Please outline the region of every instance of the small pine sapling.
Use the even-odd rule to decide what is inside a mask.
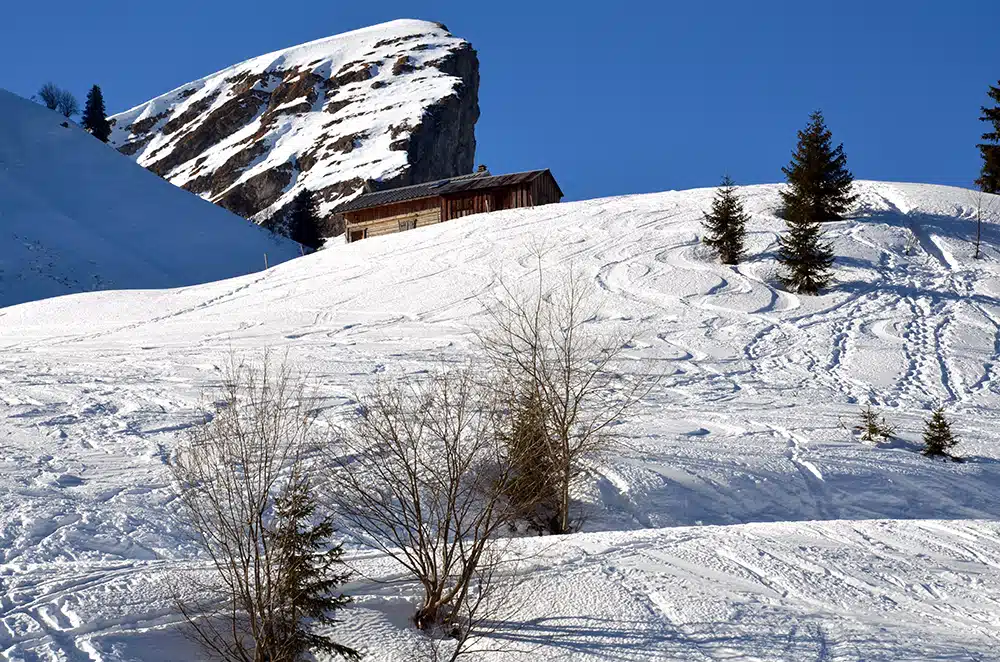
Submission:
[[[333,614],[349,604],[352,599],[338,592],[338,588],[350,578],[350,573],[344,570],[341,545],[329,545],[334,533],[333,517],[327,514],[315,522],[316,502],[311,483],[307,478],[293,477],[283,492],[277,496],[274,506],[274,524],[267,534],[267,539],[284,572],[274,593],[281,598],[281,606],[277,611],[276,637],[287,660],[298,661],[310,652],[322,652],[349,659],[360,659],[357,651],[334,641],[332,637],[313,631],[312,624],[327,626],[338,622]]]
[[[950,458],[956,461],[961,461],[950,453],[957,444],[958,440],[953,434],[950,428],[950,423],[945,416],[943,408],[939,407],[925,423],[923,438],[925,446],[923,452],[924,456]]]
[[[877,443],[886,441],[894,437],[896,431],[895,427],[887,423],[884,417],[870,405],[861,409],[859,416],[860,420],[859,425],[855,426],[854,430],[860,433],[862,441]]]

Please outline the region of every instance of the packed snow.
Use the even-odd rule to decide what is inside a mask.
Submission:
[[[53,296],[94,290],[174,287],[197,284],[264,270],[266,257],[273,265],[299,255],[298,246],[168,183],[130,161],[55,112],[0,89],[0,307]]]
[[[0,654],[5,660],[188,660],[200,655],[185,638],[171,596],[208,567],[183,534],[166,463],[188,429],[205,421],[226,357],[271,347],[300,368],[329,419],[352,415],[351,396],[377,379],[419,374],[443,363],[476,359],[471,329],[483,323],[482,304],[499,282],[530,277],[539,244],[548,269],[579,268],[592,284],[605,312],[592,322],[596,331],[637,330],[638,338],[627,350],[627,371],[662,374],[660,383],[621,426],[623,445],[590,465],[575,495],[585,530],[565,537],[520,537],[516,609],[486,644],[508,649],[507,655],[481,653],[481,660],[1000,660],[1000,384],[996,369],[1000,348],[1000,234],[995,219],[985,225],[982,259],[973,260],[976,196],[959,188],[860,181],[858,213],[826,228],[838,254],[835,283],[820,297],[795,296],[776,287],[777,185],[741,188],[750,213],[747,262],[734,268],[717,264],[699,242],[701,217],[715,191],[709,189],[604,199],[466,217],[436,226],[330,248],[250,276],[170,291],[95,292],[0,309],[0,582]],[[335,633],[374,660],[413,661],[420,637],[407,623],[418,591],[387,558],[349,546],[348,560],[358,574],[346,589],[355,599]],[[919,453],[922,421],[941,403],[953,422],[965,463],[932,461]],[[860,406],[871,403],[899,428],[899,438],[886,444],[864,444],[851,430]]]

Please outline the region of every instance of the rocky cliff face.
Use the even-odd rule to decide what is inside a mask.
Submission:
[[[478,117],[478,57],[469,43],[450,34],[443,25],[415,20],[402,20],[351,32],[261,56],[186,85],[113,117],[112,145],[173,183],[246,217],[261,222],[286,206],[303,188],[317,193],[324,215],[337,204],[360,193],[367,181],[380,188],[455,176],[473,171],[476,144],[474,130]]]

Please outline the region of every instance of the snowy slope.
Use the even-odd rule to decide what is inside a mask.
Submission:
[[[472,172],[475,149],[474,127],[478,117],[478,59],[468,42],[453,36],[439,23],[414,20],[397,20],[263,55],[212,74],[113,117],[112,144],[166,179],[244,216],[261,221],[288,204],[302,189],[317,192],[324,215],[339,202],[360,193],[366,181],[390,181],[400,186]]]
[[[591,466],[574,498],[587,517],[584,534],[516,541],[525,556],[517,593],[522,603],[495,643],[523,651],[510,657],[479,655],[482,660],[1000,660],[1000,378],[1000,235],[994,222],[984,230],[984,259],[972,260],[972,194],[959,188],[861,181],[858,217],[827,227],[838,254],[837,283],[822,297],[797,297],[774,288],[777,186],[747,187],[750,260],[736,269],[716,264],[698,246],[701,215],[714,191],[708,189],[596,200],[478,216],[330,249],[251,276],[170,292],[97,292],[0,310],[0,578],[9,588],[0,602],[0,651],[10,660],[177,660],[196,656],[179,632],[169,596],[188,574],[205,569],[172,520],[177,508],[163,462],[208,409],[202,392],[216,383],[227,354],[266,346],[289,352],[336,417],[352,410],[347,397],[379,376],[415,373],[442,359],[469,358],[481,297],[495,287],[497,271],[515,279],[530,274],[532,247],[543,241],[552,268],[572,265],[588,274],[606,307],[596,329],[639,328],[632,370],[661,372],[662,383],[622,426],[628,444]],[[359,579],[347,589],[357,598],[338,630],[344,641],[368,649],[371,660],[412,661],[415,638],[405,623],[417,588],[399,580],[397,569],[378,554],[350,552]],[[962,464],[932,462],[917,453],[921,422],[938,403],[944,403],[961,439]],[[900,440],[881,447],[861,443],[847,430],[861,403],[877,404],[900,429]]]
[[[64,128],[62,116],[0,89],[0,307],[41,298],[91,290],[127,288],[163,288],[201,283],[263,270],[265,252],[273,265],[299,254],[296,244],[275,238],[251,224],[188,193],[179,190],[121,156],[71,123]]]

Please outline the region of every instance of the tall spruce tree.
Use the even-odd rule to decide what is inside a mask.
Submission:
[[[303,189],[293,200],[287,218],[287,226],[289,238],[311,249],[318,249],[322,242],[322,235],[317,205],[311,192]]]
[[[988,96],[999,105],[990,108],[983,106],[981,110],[983,114],[979,120],[992,124],[992,130],[982,134],[983,143],[978,145],[983,161],[980,178],[975,181],[982,191],[993,194],[1000,193],[1000,80],[997,87],[990,86]]]
[[[834,260],[832,246],[822,240],[821,223],[842,220],[844,214],[857,197],[852,192],[853,176],[846,166],[847,160],[842,144],[833,149],[832,134],[826,126],[822,112],[816,111],[811,115],[808,127],[798,132],[798,144],[790,164],[782,169],[789,185],[781,193],[784,215],[788,229],[786,234],[780,237],[778,258],[785,268],[782,280],[791,290],[809,294],[816,293],[828,283],[831,277],[829,270]]]
[[[81,123],[82,127],[103,142],[107,143],[111,133],[111,126],[106,116],[106,111],[102,91],[98,85],[94,85],[88,93]]]
[[[351,659],[359,659],[357,651],[334,641],[331,636],[317,633],[313,626],[335,624],[334,613],[350,603],[350,598],[338,592],[338,588],[349,579],[350,573],[343,570],[341,545],[329,546],[334,532],[333,517],[328,515],[313,524],[317,504],[310,480],[295,476],[275,501],[274,510],[275,523],[268,536],[271,550],[283,570],[280,586],[276,587],[276,600],[280,602],[279,614],[272,634],[274,649],[281,652],[279,657],[270,658],[277,662],[297,662],[310,653],[323,652]]]
[[[703,242],[715,250],[724,264],[736,265],[741,261],[744,251],[745,226],[749,218],[737,193],[737,189],[732,179],[726,174],[712,202],[711,212],[705,214],[703,223],[706,233]]]
[[[925,422],[925,429],[923,435],[924,447],[923,454],[929,457],[953,457],[950,452],[958,443],[950,428],[950,423],[945,417],[943,408],[939,408],[932,413],[932,418]]]

